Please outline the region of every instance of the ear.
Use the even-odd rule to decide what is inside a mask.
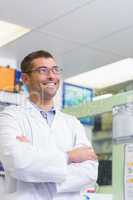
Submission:
[[[21,78],[24,84],[28,85],[30,78],[28,74],[26,73],[22,73],[21,76]]]

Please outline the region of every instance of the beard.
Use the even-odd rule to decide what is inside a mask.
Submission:
[[[37,86],[38,85],[32,86],[33,87],[29,89],[30,95],[32,97],[35,99],[36,99],[37,102],[48,101],[52,100],[55,95],[56,95],[58,88],[59,87],[47,87],[42,84],[39,85]]]

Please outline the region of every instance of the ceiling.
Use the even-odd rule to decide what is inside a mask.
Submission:
[[[44,49],[49,51],[55,55],[59,64],[64,69],[63,76],[65,78],[111,63],[128,57],[133,57],[133,1],[131,0],[58,0],[40,0],[36,1],[30,0],[25,0],[21,1],[15,0],[10,1],[8,0],[4,0],[0,2],[0,20],[2,20],[20,25],[31,29],[31,31],[20,38],[0,48],[0,57],[7,57],[12,59],[16,59],[19,67],[20,61],[26,54],[39,49]]]

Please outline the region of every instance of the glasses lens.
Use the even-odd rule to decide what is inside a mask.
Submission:
[[[63,70],[58,67],[59,66],[54,66],[52,69],[53,73],[59,73]]]
[[[41,74],[48,74],[49,70],[47,67],[40,67],[40,69],[39,67],[37,71]]]

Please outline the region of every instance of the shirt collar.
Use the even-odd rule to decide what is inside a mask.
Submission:
[[[51,112],[49,113],[54,113],[55,115],[56,111],[56,110],[54,106],[51,107],[49,111],[47,111],[47,112],[42,109],[36,105],[36,104],[31,101],[30,101],[33,106],[40,112],[48,113]]]

